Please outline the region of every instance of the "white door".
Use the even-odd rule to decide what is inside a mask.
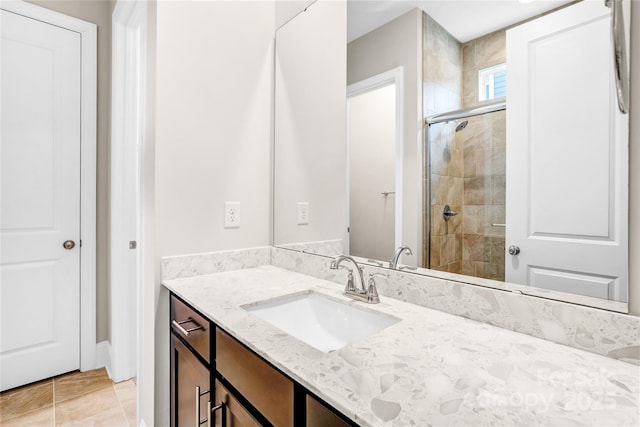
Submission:
[[[1,156],[0,349],[0,386],[4,390],[79,368],[80,338],[80,97],[81,34],[3,10],[1,14]],[[67,249],[62,246],[65,241],[71,241],[76,246]]]
[[[349,177],[349,254],[361,257],[382,260],[389,259],[395,251],[396,167],[396,110],[396,84],[392,84],[350,97],[347,101],[348,121]]]
[[[507,139],[506,246],[520,247],[519,255],[506,255],[506,281],[538,287],[621,301],[627,301],[628,237],[628,118],[617,109],[610,35],[610,10],[601,2],[585,1],[507,31],[507,64],[508,70],[507,109]]]

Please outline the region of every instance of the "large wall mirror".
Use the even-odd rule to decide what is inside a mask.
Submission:
[[[626,312],[628,299],[628,115],[621,111],[617,78],[625,75],[614,67],[612,11],[603,1],[353,1],[341,2],[318,0],[276,31],[274,194],[274,246],[325,256],[349,254],[364,263],[453,280]],[[629,42],[629,1],[616,0],[623,46],[624,55]]]

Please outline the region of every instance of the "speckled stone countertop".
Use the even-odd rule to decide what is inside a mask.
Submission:
[[[640,426],[640,367],[573,348],[385,297],[379,305],[369,305],[343,298],[341,285],[272,266],[253,268],[165,281],[165,286],[191,304],[216,324],[358,424],[364,426],[403,426],[480,425],[523,426],[542,425],[565,426]],[[309,290],[400,318],[399,322],[379,332],[336,351],[324,353],[288,335],[245,310],[241,306]]]

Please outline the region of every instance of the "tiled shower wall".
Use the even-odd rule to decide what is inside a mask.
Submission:
[[[463,152],[464,162],[463,173],[464,179],[462,274],[498,280],[505,280],[505,226],[493,224],[505,224],[505,203],[506,163],[505,159],[506,137],[506,111],[500,111],[470,118],[467,128],[457,133],[455,137]],[[463,109],[478,104],[478,70],[506,62],[506,32],[501,30],[463,44],[462,48],[463,80]]]
[[[430,268],[434,269],[492,279],[504,280],[504,227],[492,224],[505,224],[505,143],[506,115],[504,111],[470,118],[465,129],[455,132],[458,122],[443,123],[430,126],[429,133],[431,176],[424,175],[426,185],[431,180],[431,198],[425,197],[424,214],[431,208],[431,220],[429,227],[425,227],[424,254],[430,257]],[[426,116],[472,106],[478,103],[478,70],[505,62],[505,30],[499,31],[460,45],[444,28],[424,13],[423,49],[424,103]],[[445,222],[442,213],[446,204],[459,214]],[[429,229],[431,234],[430,246],[428,250]]]
[[[431,178],[431,200],[428,194],[423,194],[423,216],[426,222],[428,209],[432,209],[431,224],[424,225],[423,250],[423,265],[426,265],[426,257],[430,256],[431,268],[453,272],[461,273],[462,263],[462,215],[454,217],[448,222],[444,222],[442,214],[445,205],[449,204],[452,210],[460,211],[463,200],[463,154],[453,138],[455,126],[450,123],[431,126],[429,137],[432,169],[431,177],[427,176],[428,171],[424,167],[425,193]],[[461,108],[462,88],[462,56],[461,45],[442,27],[428,15],[423,14],[423,63],[424,113],[428,116]],[[429,228],[431,232],[431,248],[426,247],[429,241]]]

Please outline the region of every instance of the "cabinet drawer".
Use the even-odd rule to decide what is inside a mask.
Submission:
[[[171,313],[172,317],[171,322],[173,331],[180,336],[204,359],[210,363],[210,332],[209,321],[173,295],[171,297]]]
[[[262,414],[274,425],[280,427],[292,427],[294,414],[293,408],[294,396],[294,388],[292,382],[241,344],[221,330],[216,327],[216,369],[223,376]]]
[[[260,427],[262,426],[249,412],[217,379],[215,382],[215,406],[222,404],[226,405],[224,406],[224,425],[223,422],[222,411],[216,411],[214,417],[214,425],[217,427]]]
[[[344,421],[330,410],[311,396],[307,395],[306,398],[306,427],[350,427],[350,425]]]

